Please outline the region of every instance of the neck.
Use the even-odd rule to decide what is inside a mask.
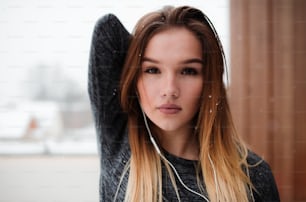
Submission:
[[[161,145],[163,149],[164,149],[171,154],[176,156],[182,158],[190,160],[198,160],[199,146],[198,141],[196,136],[193,132],[193,129],[188,129],[184,130],[167,132],[169,131],[160,131],[158,137],[159,142]]]

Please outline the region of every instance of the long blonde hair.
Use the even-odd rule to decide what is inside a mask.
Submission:
[[[139,77],[139,71],[143,53],[149,40],[156,34],[166,29],[173,27],[185,27],[197,36],[202,45],[203,51],[203,57],[205,61],[203,75],[204,81],[201,104],[196,118],[197,121],[195,126],[197,133],[200,147],[198,167],[203,177],[202,181],[204,182],[210,201],[248,201],[249,194],[252,186],[248,176],[245,171],[248,166],[246,159],[247,157],[247,150],[235,131],[226,95],[226,89],[223,81],[223,77],[225,66],[225,59],[222,47],[216,31],[207,17],[199,10],[195,8],[185,6],[176,8],[170,7],[166,7],[161,10],[147,14],[139,20],[134,30],[127,55],[126,60],[121,79],[121,102],[123,109],[128,113],[128,125],[129,141],[131,152],[131,156],[129,166],[129,177],[125,199],[127,201],[162,201],[162,171],[161,166],[164,162],[172,178],[172,182],[178,196],[178,194],[174,179],[168,164],[158,154],[150,142],[147,132],[145,129],[141,110],[137,99],[136,90],[136,84]]]

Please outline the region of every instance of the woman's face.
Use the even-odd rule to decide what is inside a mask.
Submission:
[[[192,121],[199,108],[201,95],[203,86],[203,78],[202,74],[203,68],[202,48],[200,42],[193,33],[185,28],[172,28],[158,33],[150,39],[146,47],[141,65],[141,73],[137,85],[138,92],[141,106],[145,113],[151,121],[165,133],[181,132],[183,131],[190,132],[192,128]]]

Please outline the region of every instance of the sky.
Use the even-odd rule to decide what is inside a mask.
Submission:
[[[0,0],[0,107],[6,103],[21,101],[28,98],[26,88],[35,85],[29,78],[30,69],[36,66],[46,65],[49,68],[59,67],[62,73],[68,77],[76,81],[86,94],[87,82],[87,72],[89,51],[92,33],[95,22],[104,14],[111,13],[117,15],[127,29],[131,31],[139,18],[148,12],[158,9],[165,5],[190,5],[201,9],[210,19],[214,25],[220,37],[224,47],[228,59],[229,52],[229,0],[191,0],[187,1],[173,0],[169,1],[165,4],[165,0],[148,0],[144,1],[138,0],[130,0],[128,1],[118,0],[30,0]]]

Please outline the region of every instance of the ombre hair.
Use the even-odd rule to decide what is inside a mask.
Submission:
[[[139,78],[142,57],[149,40],[155,35],[165,30],[177,27],[182,27],[187,29],[193,33],[199,40],[202,46],[203,57],[204,61],[203,70],[203,79],[204,81],[200,107],[196,116],[195,129],[200,147],[198,159],[198,180],[199,188],[203,190],[203,186],[200,181],[204,182],[210,201],[249,201],[252,185],[248,175],[248,166],[246,158],[248,153],[246,148],[235,131],[226,95],[226,89],[223,80],[223,75],[226,67],[224,53],[218,36],[212,24],[209,20],[200,10],[190,7],[184,6],[182,7],[165,7],[161,10],[149,13],[140,19],[136,25],[133,32],[122,75],[121,82],[121,104],[124,110],[128,115],[128,130],[131,155],[128,167],[129,171],[129,178],[126,192],[125,201],[144,201],[149,202],[162,201],[162,170],[161,165],[164,163],[169,173],[178,198],[179,196],[172,172],[167,162],[160,157],[149,140],[148,133],[145,128],[141,109],[138,102],[136,90],[136,85]]]

